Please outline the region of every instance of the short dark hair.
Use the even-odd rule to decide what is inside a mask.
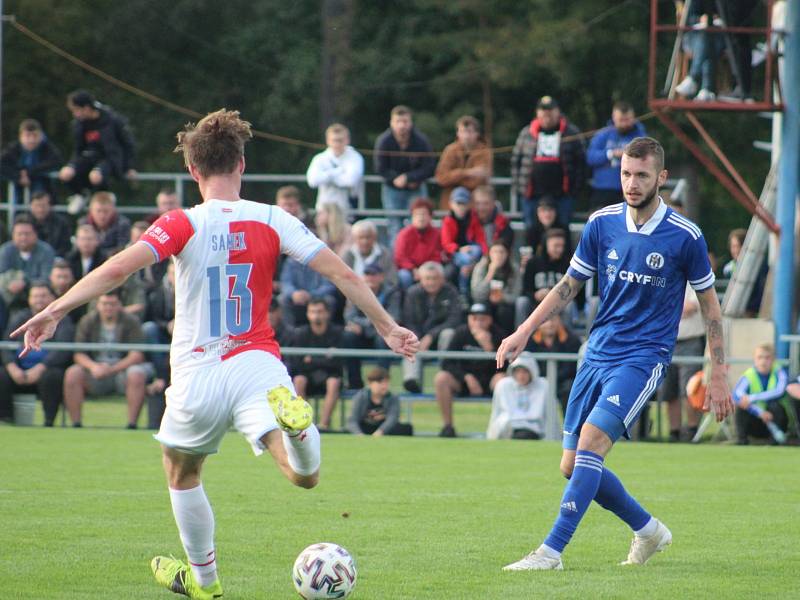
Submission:
[[[568,237],[567,231],[561,228],[554,227],[549,229],[545,231],[542,238],[544,242],[550,239],[560,237],[566,241]]]
[[[30,118],[26,118],[20,123],[19,128],[19,132],[25,131],[32,132],[41,132],[42,130],[41,124],[37,120]]]
[[[456,122],[457,127],[461,126],[467,128],[472,128],[479,132],[481,131],[480,123],[476,117],[469,115],[464,115],[459,118]]]
[[[496,192],[493,186],[489,184],[484,184],[475,188],[472,193],[473,197],[478,194],[485,194],[490,197],[493,201],[497,201]]]
[[[655,160],[656,165],[659,172],[663,170],[664,166],[664,151],[662,146],[656,139],[649,137],[636,137],[624,147],[624,154],[632,158],[645,159],[649,156],[653,156]]]
[[[408,116],[413,118],[413,112],[411,108],[405,105],[398,105],[393,107],[390,114],[391,117],[398,116]]]
[[[44,199],[47,198],[48,202],[52,202],[52,197],[49,191],[44,190],[40,190],[35,192],[31,195],[30,201],[32,202],[36,200]]]
[[[28,291],[30,292],[30,290],[37,287],[46,288],[54,298],[57,296],[51,286],[46,280],[38,279],[31,282],[28,287]]]
[[[276,196],[276,201],[281,198],[293,198],[300,202],[301,202],[302,195],[300,190],[297,186],[293,185],[284,185],[277,189]]]
[[[378,366],[374,366],[367,372],[366,377],[368,382],[373,382],[384,381],[389,379],[389,372],[383,367]]]
[[[69,262],[65,259],[61,257],[56,257],[53,262],[51,269],[71,269]]]
[[[95,106],[96,102],[94,97],[88,90],[80,89],[70,93],[67,98],[68,104],[77,107]]]
[[[633,112],[634,110],[633,106],[630,102],[623,100],[619,100],[613,103],[612,111],[617,111],[625,113]]]
[[[112,289],[100,294],[100,296],[112,296],[117,298],[121,300],[121,289],[122,288],[119,287]]]
[[[314,305],[318,305],[320,304],[325,306],[326,310],[331,311],[331,308],[327,299],[321,296],[312,296],[308,302],[307,307],[309,307],[313,304]]]
[[[33,219],[28,213],[23,213],[16,216],[13,225],[14,227],[18,225],[30,225],[35,231],[35,225]]]

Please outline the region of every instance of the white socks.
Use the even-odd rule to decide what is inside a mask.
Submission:
[[[656,533],[658,523],[655,518],[651,517],[645,526],[638,530],[634,532],[636,536],[643,537],[649,537]]]
[[[561,554],[562,553],[550,547],[545,544],[541,544],[538,550],[545,556],[549,558],[554,559],[560,558]]]
[[[215,523],[212,509],[202,485],[186,490],[169,489],[173,511],[183,545],[195,579],[203,587],[210,585],[217,579],[214,542],[214,535]]]
[[[306,429],[294,436],[290,436],[284,431],[283,436],[284,446],[286,450],[289,464],[294,472],[300,475],[310,475],[319,469],[320,463],[320,434],[314,423]]]

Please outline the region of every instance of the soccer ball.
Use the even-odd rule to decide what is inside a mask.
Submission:
[[[339,599],[347,597],[355,587],[357,576],[356,566],[354,560],[347,550],[336,544],[330,543],[316,543],[304,549],[299,555],[294,564],[292,576],[295,587],[300,596],[306,600]]]

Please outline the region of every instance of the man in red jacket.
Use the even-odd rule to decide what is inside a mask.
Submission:
[[[430,261],[442,263],[442,250],[440,230],[432,225],[433,204],[429,199],[421,197],[413,201],[410,208],[411,214],[411,224],[405,227],[399,232],[395,241],[395,264],[398,270],[398,280],[404,291],[419,279],[418,268],[424,263]]]

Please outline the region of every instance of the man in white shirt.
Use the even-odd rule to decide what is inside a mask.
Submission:
[[[317,210],[324,204],[329,203],[338,204],[345,216],[349,215],[351,208],[351,199],[355,201],[362,192],[364,168],[364,158],[350,145],[350,132],[343,124],[335,123],[326,128],[326,139],[327,149],[313,158],[307,171],[307,180],[310,187],[318,190],[316,205]]]

